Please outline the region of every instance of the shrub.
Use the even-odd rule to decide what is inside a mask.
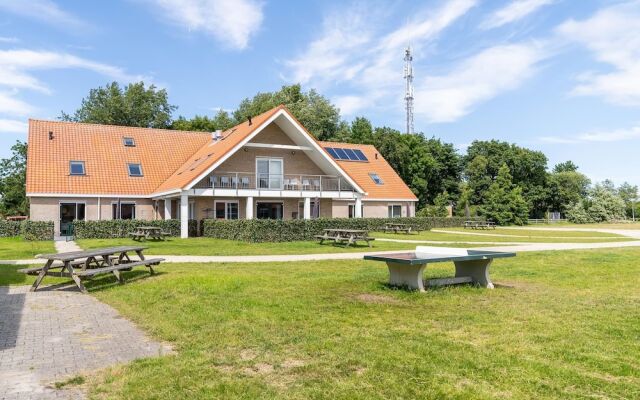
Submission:
[[[12,237],[20,235],[20,222],[14,221],[0,220],[0,237]]]
[[[21,236],[28,240],[53,240],[54,236],[54,221],[35,221],[27,220],[20,223]]]
[[[111,220],[89,221],[74,221],[75,236],[79,239],[102,238],[121,238],[128,237],[128,233],[134,231],[141,226],[147,226],[160,227],[164,232],[168,232],[171,236],[180,237],[180,221],[176,219],[166,220]],[[189,236],[197,236],[198,232],[198,222],[194,220],[189,220]]]
[[[438,227],[456,227],[461,226],[466,218],[428,218],[415,217],[411,218],[357,218],[351,219],[345,218],[301,220],[263,220],[259,219],[247,220],[220,220],[208,219],[203,221],[203,236],[221,239],[237,240],[249,242],[281,242],[305,240],[312,240],[314,236],[322,233],[324,229],[334,228],[341,229],[359,229],[371,231],[382,231],[386,223],[392,222],[410,225],[416,230],[427,230]]]

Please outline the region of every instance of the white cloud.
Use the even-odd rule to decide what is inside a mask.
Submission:
[[[201,31],[211,35],[219,41],[231,48],[242,50],[247,47],[251,38],[259,29],[263,20],[263,3],[255,0],[147,0],[147,2],[157,7],[167,20],[190,31]]]
[[[538,43],[505,45],[489,48],[465,60],[445,75],[426,78],[416,90],[415,99],[415,112],[433,122],[452,122],[471,112],[476,104],[490,99],[503,92],[517,88],[521,83],[533,75],[536,65],[546,57],[546,53]]]
[[[493,29],[520,20],[533,13],[542,7],[551,4],[555,2],[555,0],[514,0],[503,8],[499,9],[486,18],[481,24],[479,28],[486,29]]]
[[[589,132],[570,137],[547,136],[540,138],[541,141],[549,143],[570,144],[578,143],[609,142],[615,142],[636,139],[640,139],[640,125],[629,128],[619,129],[606,131],[604,130]]]
[[[14,37],[6,37],[0,36],[0,43],[15,43],[19,42],[19,39]]]
[[[0,119],[0,132],[15,133],[26,133],[28,129],[28,124],[25,122],[17,120],[5,119]]]
[[[131,82],[148,79],[144,76],[128,74],[121,68],[106,64],[97,62],[65,53],[59,53],[48,51],[22,50],[0,50],[0,88],[5,88],[5,91],[0,91],[0,114],[23,115],[28,115],[36,112],[34,107],[17,98],[20,90],[28,90],[40,92],[46,94],[50,94],[51,90],[48,85],[37,78],[35,74],[36,70],[69,69],[81,69],[88,70],[121,82]]]
[[[411,45],[415,48],[419,48],[431,42],[445,29],[466,13],[476,4],[476,0],[453,0],[436,9],[429,8],[418,13],[408,21],[388,32],[381,32],[376,28],[382,25],[380,15],[369,3],[358,4],[325,16],[321,35],[310,43],[305,50],[297,56],[285,62],[288,72],[283,79],[319,87],[329,84],[343,83],[350,87],[349,93],[340,95],[334,98],[344,115],[352,115],[364,108],[383,104],[386,107],[400,102],[390,101],[390,97],[402,92],[402,58],[405,46]]]
[[[559,34],[568,40],[581,44],[591,51],[596,60],[610,66],[613,70],[609,72],[600,72],[588,71],[577,76],[579,83],[572,91],[572,95],[580,95],[601,96],[611,103],[630,106],[640,106],[640,37],[638,29],[640,25],[640,1],[615,5],[601,10],[591,17],[582,21],[570,20],[562,24],[557,30]]]
[[[30,0],[26,1],[14,0],[0,0],[0,8],[12,13],[44,22],[48,24],[56,26],[62,29],[75,28],[87,29],[89,25],[75,16],[59,8],[57,4],[49,0]]]

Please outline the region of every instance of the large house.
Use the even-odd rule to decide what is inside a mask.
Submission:
[[[264,218],[287,219],[329,217],[395,217],[414,216],[417,198],[373,146],[317,141],[284,106],[279,106],[223,132],[206,133],[38,120],[29,120],[27,180],[26,189],[30,202],[30,219],[35,220],[54,220],[57,234],[65,234],[72,220],[145,219],[180,219],[182,237],[188,237],[188,219],[218,218],[223,219]]]

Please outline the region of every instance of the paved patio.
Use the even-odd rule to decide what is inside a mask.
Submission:
[[[0,372],[0,400],[33,399],[83,399],[83,394],[79,389],[59,390],[52,388],[53,383],[81,374],[89,374],[115,364],[128,362],[137,358],[162,355],[171,352],[169,347],[150,340],[135,325],[121,317],[114,309],[90,296],[79,293],[73,287],[69,290],[44,290],[32,293],[27,286],[8,287],[0,285]]]

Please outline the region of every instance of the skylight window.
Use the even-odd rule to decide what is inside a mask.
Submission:
[[[384,183],[377,173],[369,173],[369,175],[374,182],[378,185],[383,185]]]
[[[123,143],[125,147],[134,147],[136,146],[135,141],[133,138],[129,137],[123,137]]]
[[[128,166],[129,176],[136,177],[138,177],[143,176],[142,167],[141,169],[141,164],[131,163],[129,163]]]
[[[85,165],[84,161],[70,161],[70,175],[85,175]]]

